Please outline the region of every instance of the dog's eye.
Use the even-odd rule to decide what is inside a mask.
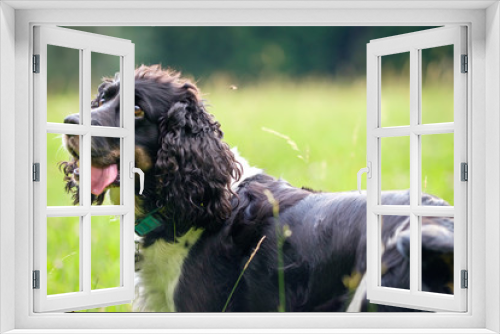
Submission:
[[[143,118],[144,116],[144,112],[139,106],[135,106],[135,117],[138,118]]]

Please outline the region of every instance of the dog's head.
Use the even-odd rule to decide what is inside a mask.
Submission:
[[[163,207],[162,212],[173,219],[194,224],[213,224],[226,219],[231,214],[231,182],[240,177],[240,169],[228,145],[222,141],[223,135],[218,122],[206,110],[198,88],[191,82],[181,79],[179,73],[162,69],[160,65],[138,67],[135,72],[135,164],[145,172],[146,178],[143,202],[147,210]],[[102,203],[106,190],[119,185],[119,164],[120,140],[116,138],[93,137],[91,142],[92,170],[91,185],[93,201]],[[91,103],[91,124],[97,126],[108,126],[115,127],[120,125],[120,82],[116,79],[107,79],[99,86],[97,96]],[[78,201],[79,151],[80,144],[78,136],[65,135],[63,140],[66,147],[73,157],[72,161],[62,163],[63,170],[66,174],[67,190],[74,193],[75,201]],[[67,116],[65,123],[79,123],[79,114]]]

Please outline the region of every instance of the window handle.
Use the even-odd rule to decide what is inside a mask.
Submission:
[[[361,194],[361,177],[363,173],[367,173],[367,178],[370,179],[371,177],[371,162],[367,162],[367,167],[363,168],[360,169],[357,173],[357,188],[360,194]]]
[[[139,194],[142,195],[144,187],[144,173],[141,169],[134,167],[134,162],[130,162],[129,167],[130,165],[130,178],[134,179],[134,173],[140,174],[139,175],[140,179],[140,189]]]

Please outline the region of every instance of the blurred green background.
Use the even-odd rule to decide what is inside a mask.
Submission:
[[[135,43],[136,64],[158,64],[178,70],[197,83],[209,105],[209,110],[222,125],[226,141],[253,165],[264,169],[267,173],[285,179],[295,186],[335,192],[355,190],[357,171],[366,165],[366,45],[370,40],[425,29],[429,27],[69,27],[75,29],[128,39]],[[79,218],[49,218],[48,223],[48,290],[50,294],[79,291]],[[453,122],[453,95],[452,50],[450,46],[422,51],[422,123]],[[67,115],[78,112],[79,100],[78,51],[51,46],[48,50],[48,122],[62,122]],[[92,288],[97,289],[119,286],[120,258],[119,217],[92,217]],[[442,197],[453,205],[453,134],[422,136],[422,191]],[[409,125],[409,54],[400,54],[382,58],[382,126]],[[382,190],[409,189],[409,138],[382,138]],[[71,205],[71,200],[64,190],[63,174],[58,170],[58,162],[70,159],[63,147],[60,135],[47,134],[48,181],[48,205]],[[102,77],[113,76],[119,69],[118,57],[92,53],[92,97]],[[90,311],[126,312],[131,310],[131,304],[88,310]]]

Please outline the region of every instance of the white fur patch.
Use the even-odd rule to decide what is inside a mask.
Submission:
[[[190,229],[186,234],[181,237],[177,238],[175,243],[167,243],[164,239],[159,239],[152,245],[146,248],[140,250],[141,255],[140,268],[136,268],[136,297],[133,303],[133,311],[138,312],[175,312],[174,293],[177,286],[184,262],[190,250],[202,234],[203,229]]]
[[[233,147],[231,150],[235,157],[238,162],[240,163],[243,170],[243,173],[238,181],[234,180],[232,184],[231,188],[233,191],[237,190],[238,186],[241,182],[247,178],[251,177],[258,174],[262,174],[264,170],[251,166],[250,166],[249,162],[239,154],[237,147]]]

